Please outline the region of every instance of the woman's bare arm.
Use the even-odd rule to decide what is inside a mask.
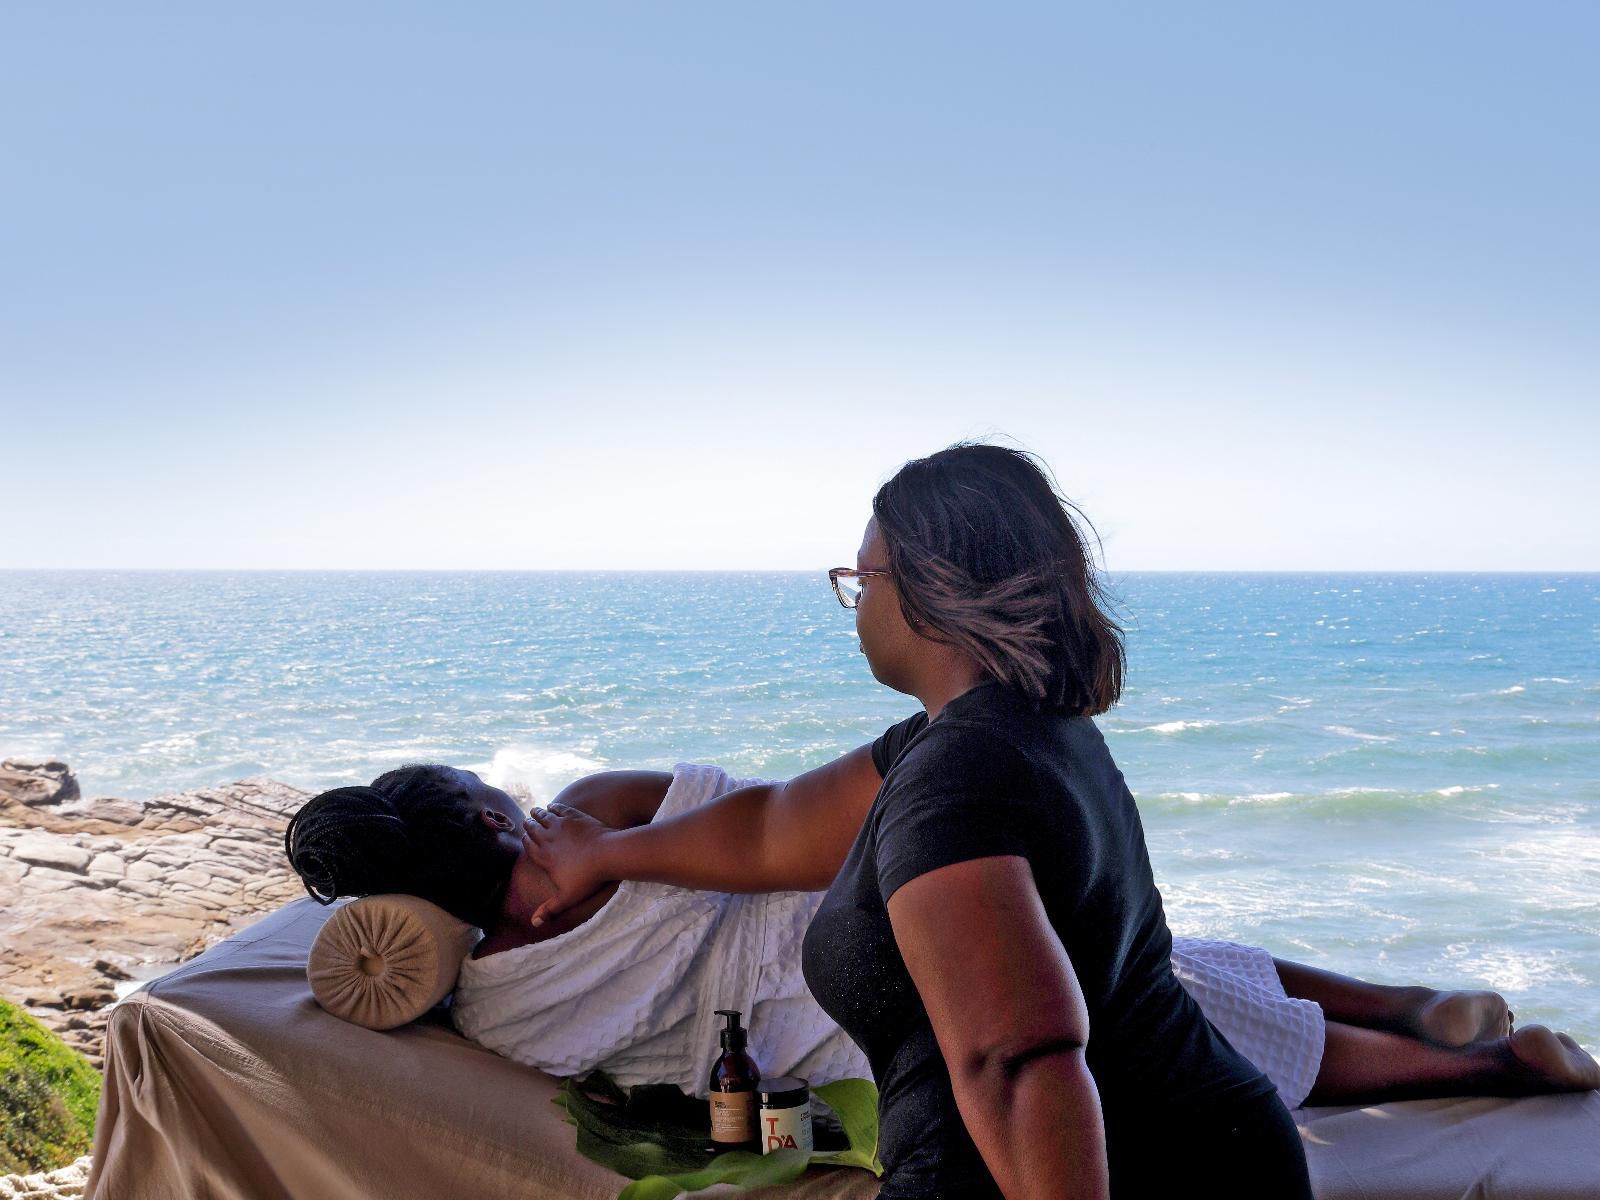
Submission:
[[[696,889],[741,892],[826,889],[842,864],[881,783],[869,746],[865,746],[785,782],[742,788],[672,819],[625,829],[609,829],[576,813],[564,802],[534,813],[528,827],[530,854],[552,877],[559,893],[534,916],[539,922],[592,892],[603,881],[626,879],[660,882]]]
[[[1071,963],[1046,914],[1028,860],[1007,855],[958,862],[914,878],[894,892],[887,905],[895,939],[925,1007],[946,1064],[962,1121],[1006,1197],[1101,1199],[1109,1195],[1108,1163],[1098,1091],[1084,1056],[1090,1034],[1087,1007]]]

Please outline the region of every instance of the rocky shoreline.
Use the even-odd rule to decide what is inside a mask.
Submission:
[[[49,1171],[22,1175],[11,1175],[0,1177],[0,1200],[72,1200],[83,1195],[92,1161],[90,1156],[84,1156],[66,1166]]]
[[[289,819],[309,794],[272,780],[252,780],[163,796],[137,803],[115,798],[83,799],[67,764],[7,759],[0,766],[0,995],[20,1006],[101,1070],[108,1010],[123,995],[305,892],[283,856],[282,839]],[[0,1178],[0,1197],[78,1195],[87,1158],[58,1171]]]

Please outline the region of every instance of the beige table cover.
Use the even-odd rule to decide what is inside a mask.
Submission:
[[[342,1021],[317,1006],[306,979],[306,954],[331,909],[299,899],[125,998],[112,1012],[107,1037],[105,1080],[86,1200],[279,1200],[442,1200],[467,1196],[477,1200],[611,1200],[627,1181],[576,1154],[572,1128],[561,1120],[552,1078],[474,1046],[455,1032],[442,1011],[384,1033]],[[1515,1100],[1418,1101],[1359,1109],[1315,1109],[1298,1112],[1319,1200],[1466,1200],[1600,1197],[1600,1094]],[[816,1169],[796,1185],[741,1193],[753,1200],[865,1200],[876,1193],[875,1181],[861,1171]],[[1196,1195],[1219,1194],[1196,1179]]]

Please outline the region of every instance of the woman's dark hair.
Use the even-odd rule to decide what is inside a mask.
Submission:
[[[903,614],[912,629],[967,653],[989,677],[1021,690],[1039,707],[1085,715],[1105,713],[1120,697],[1126,665],[1121,628],[1108,614],[1108,598],[1073,514],[1088,519],[1058,492],[1044,465],[1028,452],[982,443],[962,443],[905,464],[875,495],[872,510],[885,543]]]
[[[478,817],[479,810],[449,769],[437,764],[409,764],[381,775],[368,786],[341,787],[317,794],[293,816],[285,833],[285,853],[312,898],[325,905],[343,897],[400,892],[426,899],[472,925],[487,929],[497,921],[516,857]]]

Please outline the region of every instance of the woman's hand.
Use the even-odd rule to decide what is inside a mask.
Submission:
[[[554,802],[547,808],[533,808],[523,826],[524,853],[550,876],[556,892],[533,912],[530,923],[535,927],[593,895],[607,881],[600,867],[600,849],[603,839],[614,832],[609,826],[573,807]]]

